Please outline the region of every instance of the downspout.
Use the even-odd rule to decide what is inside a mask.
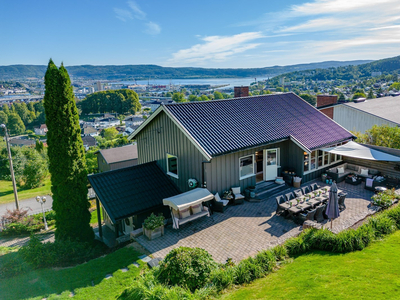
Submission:
[[[205,164],[207,163],[211,163],[211,159],[210,161],[202,161],[202,188],[207,188],[207,184],[205,180]]]

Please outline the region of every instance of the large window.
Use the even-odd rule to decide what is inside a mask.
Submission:
[[[250,177],[254,175],[255,175],[254,168],[254,155],[248,155],[250,156],[245,156],[240,158],[239,161],[239,172],[240,180],[243,179]]]
[[[314,170],[328,166],[337,162],[341,160],[343,158],[339,155],[337,155],[327,152],[325,152],[321,150],[315,150],[310,154],[306,152],[304,152],[304,167],[303,169],[304,173],[310,172]],[[342,144],[332,145],[328,147],[333,147],[344,144],[345,143],[340,143]]]
[[[168,154],[167,155],[167,174],[175,178],[178,178],[178,160],[177,156],[172,155]]]

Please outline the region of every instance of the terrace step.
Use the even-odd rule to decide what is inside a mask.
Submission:
[[[259,202],[264,200],[289,188],[289,187],[286,183],[281,185],[274,183],[276,182],[270,181],[272,182],[264,182],[257,185],[255,191],[254,189],[255,195],[254,199],[250,199],[250,202]]]

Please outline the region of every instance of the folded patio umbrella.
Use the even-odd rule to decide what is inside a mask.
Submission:
[[[334,219],[340,216],[338,201],[338,191],[337,186],[335,182],[333,182],[329,192],[329,199],[326,210],[326,214],[331,220],[331,228],[332,230],[333,219]]]

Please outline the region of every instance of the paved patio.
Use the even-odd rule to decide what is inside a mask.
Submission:
[[[249,256],[254,256],[258,251],[269,248],[282,243],[289,238],[298,235],[302,228],[292,221],[275,214],[276,206],[275,196],[259,203],[252,203],[246,202],[242,205],[229,207],[224,213],[215,213],[209,217],[205,217],[183,225],[179,230],[175,230],[170,226],[165,227],[165,235],[152,241],[143,236],[136,238],[139,243],[156,257],[164,257],[171,250],[180,246],[193,247],[199,247],[208,251],[216,261],[223,263],[228,257],[237,262]],[[376,212],[376,208],[371,205],[370,200],[373,192],[364,189],[364,183],[354,186],[343,182],[338,184],[338,188],[348,193],[345,203],[347,207],[333,223],[333,229],[335,233],[350,227],[367,216]],[[323,227],[331,227],[326,220]]]

